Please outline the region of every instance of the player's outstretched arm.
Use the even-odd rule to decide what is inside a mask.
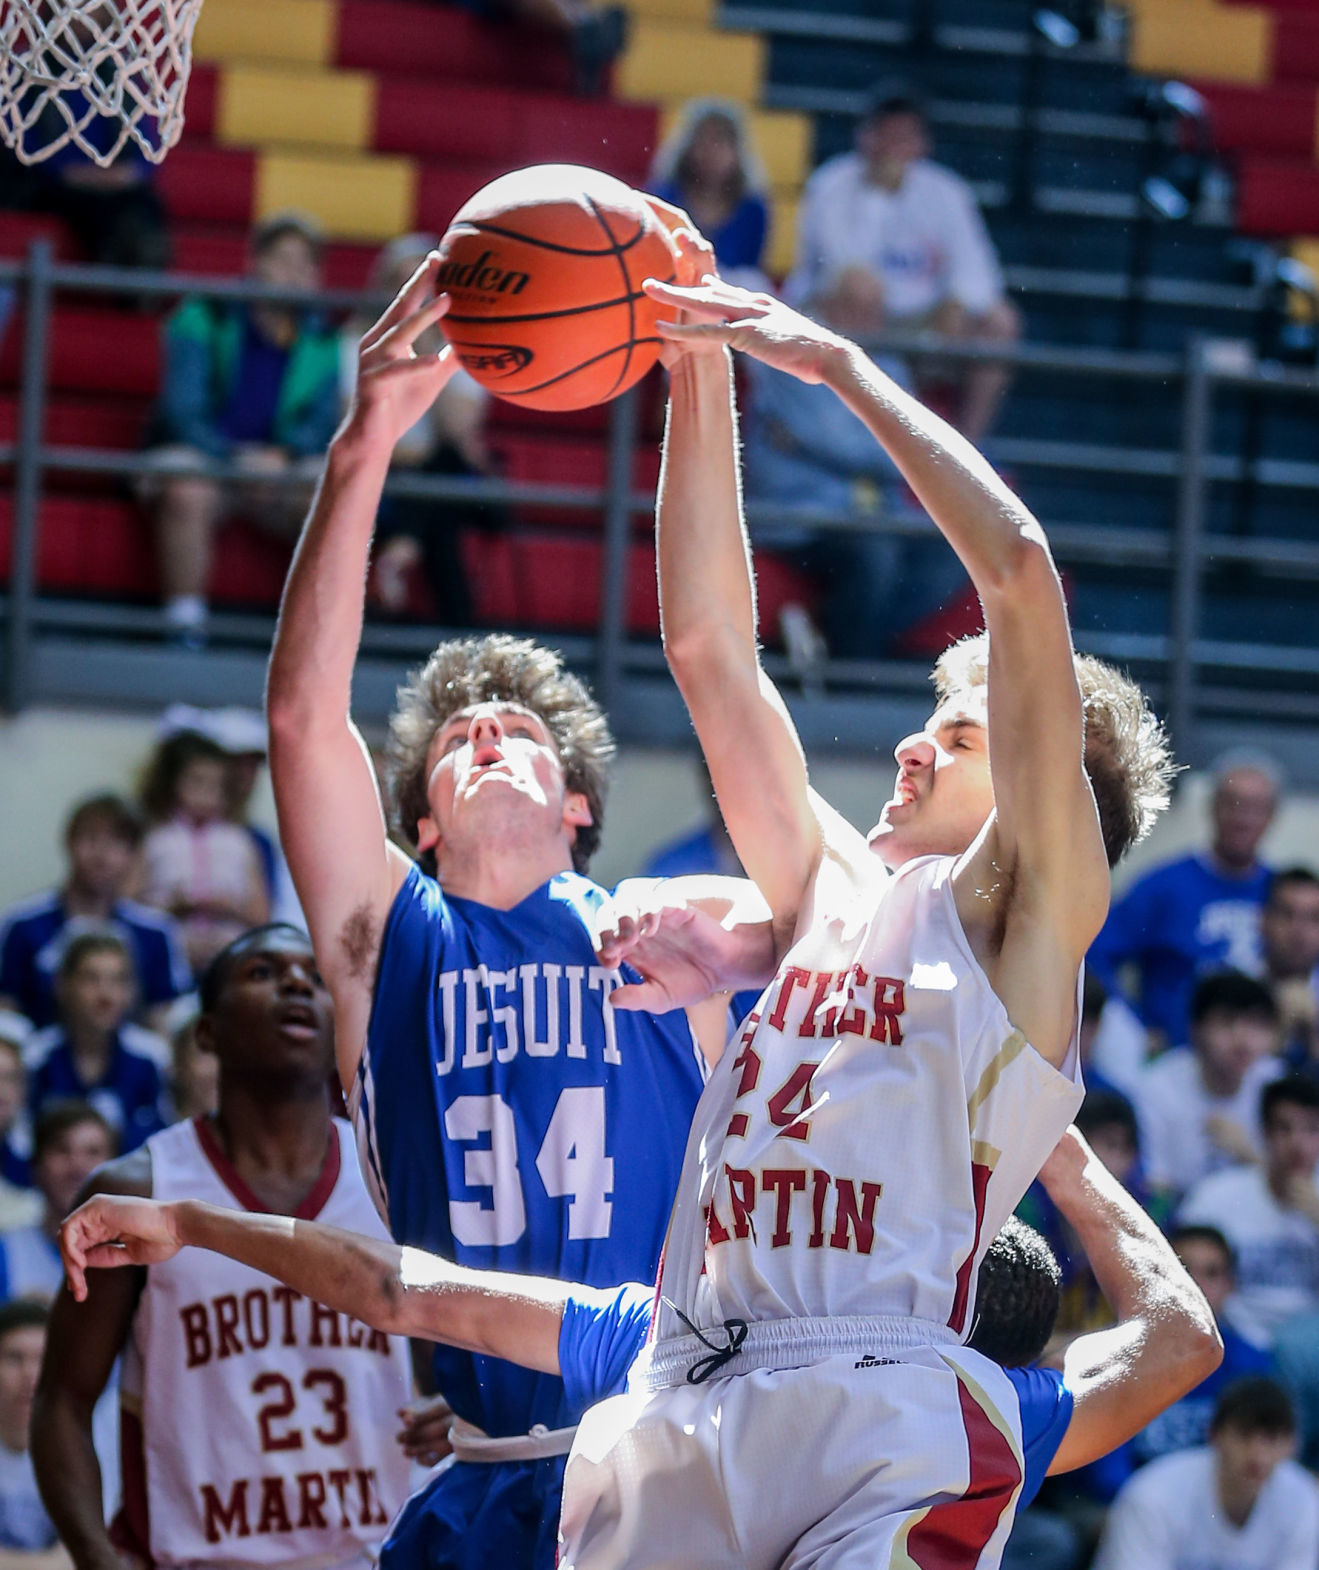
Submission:
[[[278,1280],[306,1296],[387,1333],[439,1341],[550,1373],[559,1372],[558,1341],[568,1288],[563,1282],[467,1269],[422,1251],[322,1224],[279,1216],[233,1211],[190,1200],[167,1202],[97,1197],[73,1213],[60,1229],[60,1247],[73,1296],[80,1300],[90,1291],[87,1270],[161,1263],[185,1247],[207,1248]]]
[[[735,405],[730,359],[721,345],[680,345],[669,355],[670,396],[657,508],[657,550],[662,631],[668,663],[693,719],[729,835],[744,868],[765,896],[777,920],[791,925],[821,853],[822,833],[809,802],[805,761],[794,727],[781,698],[761,668],[758,653],[754,582],[742,510]],[[679,234],[680,271],[690,277],[700,262],[692,243]]]
[[[333,442],[289,572],[270,661],[267,694],[271,767],[281,840],[321,967],[337,1004],[341,1079],[351,1084],[368,1014],[375,956],[385,915],[406,871],[406,858],[390,845],[370,757],[350,717],[351,677],[361,636],[367,561],[378,506],[396,440],[428,409],[453,372],[452,353],[418,355],[411,346],[445,312],[448,297],[433,297],[436,260],[432,256],[416,273],[361,342],[353,403]]]
[[[1064,1472],[1082,1466],[1122,1444],[1208,1376],[1222,1360],[1222,1343],[1210,1307],[1162,1234],[1074,1129],[1069,1129],[1040,1174],[1046,1190],[1078,1234],[1098,1283],[1119,1321],[1113,1328],[1082,1336],[1072,1342],[1065,1353],[1064,1376],[1074,1400],[1073,1416],[1049,1472]]]
[[[126,1270],[100,1276],[80,1301],[61,1289],[52,1306],[42,1367],[32,1411],[30,1445],[33,1467],[47,1512],[78,1570],[123,1570],[123,1560],[108,1536],[102,1504],[102,1476],[92,1437],[92,1412],[130,1335],[133,1318],[145,1278],[141,1270]],[[150,1193],[150,1157],[143,1148],[97,1171],[85,1192],[139,1195]]]

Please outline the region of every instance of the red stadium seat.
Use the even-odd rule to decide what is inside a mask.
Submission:
[[[537,32],[482,21],[462,10],[398,0],[344,0],[338,7],[338,30],[333,64],[343,67],[426,76],[438,83],[509,85],[566,91],[572,87],[571,65],[565,47]]]
[[[114,392],[153,398],[158,391],[160,376],[160,331],[158,322],[150,317],[85,306],[59,306],[53,314],[50,339],[49,384],[55,391]],[[0,386],[14,386],[17,382],[21,350],[21,315],[12,322],[0,350]]]
[[[171,151],[162,164],[158,178],[160,194],[173,219],[238,224],[246,231],[253,216],[256,154],[245,150],[213,148],[186,141]]]
[[[1311,87],[1259,87],[1197,82],[1197,88],[1208,101],[1212,114],[1212,132],[1215,146],[1224,151],[1237,151],[1309,159],[1314,149],[1316,122],[1316,93]]]
[[[1248,234],[1285,238],[1319,231],[1319,168],[1299,161],[1242,156],[1239,167],[1237,214],[1239,229]]]

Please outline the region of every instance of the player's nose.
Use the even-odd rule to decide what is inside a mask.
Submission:
[[[291,960],[284,965],[280,979],[280,986],[282,991],[306,995],[310,995],[314,990],[312,961]]]
[[[478,710],[472,717],[469,727],[468,739],[474,745],[490,742],[497,743],[501,741],[504,733],[498,714],[492,710]]]
[[[916,767],[927,766],[933,762],[935,752],[933,739],[927,732],[911,733],[899,742],[894,752],[895,761],[902,767]]]

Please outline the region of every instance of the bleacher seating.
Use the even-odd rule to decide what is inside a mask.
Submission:
[[[378,243],[410,228],[442,230],[454,209],[482,182],[519,163],[557,159],[595,164],[637,182],[674,110],[690,92],[714,91],[746,100],[774,190],[771,268],[781,274],[790,262],[797,195],[810,168],[845,145],[861,95],[876,78],[907,67],[909,0],[753,0],[634,0],[631,46],[615,71],[615,98],[589,102],[571,96],[569,62],[545,43],[426,0],[205,0],[184,140],[160,171],[180,273],[239,273],[252,220],[287,205],[313,211],[329,228],[328,284],[360,288]],[[1238,274],[1222,223],[1149,228],[1147,306],[1127,299],[1145,125],[1132,107],[1130,72],[1110,50],[1049,51],[1029,65],[1027,0],[940,0],[933,48],[915,66],[931,97],[938,154],[976,184],[1032,341],[1179,350],[1192,330],[1248,337],[1260,299]],[[1188,74],[1211,101],[1217,145],[1235,163],[1241,228],[1266,237],[1319,235],[1316,98],[1319,93],[1319,22],[1306,4],[1237,5],[1221,0],[1133,0],[1130,58],[1151,72]],[[1106,451],[1173,452],[1177,438],[1177,400],[1160,389],[1035,374],[1019,379],[999,432],[1003,462],[1045,521],[1171,526],[1173,472],[1113,473]],[[158,373],[157,322],[140,312],[62,300],[53,327],[48,441],[58,445],[129,450],[140,440]],[[596,622],[599,544],[596,519],[564,510],[517,508],[508,537],[475,536],[464,543],[476,564],[478,609],[492,621],[589,629]],[[146,527],[123,486],[68,475],[50,480],[40,561],[43,588],[151,597],[153,586]],[[598,485],[603,477],[605,413],[545,418],[496,404],[491,442],[510,480]],[[283,553],[236,525],[221,548],[217,601],[269,606],[278,588]],[[1149,624],[1145,595],[1163,596],[1167,583],[1153,573],[1145,586],[1114,564],[1111,585],[1095,563],[1078,579],[1077,620],[1111,628]],[[1013,204],[1027,72],[1036,70],[1035,211]],[[1304,461],[1313,446],[1307,419],[1280,406],[1259,423],[1267,454]],[[71,241],[51,219],[0,214],[0,255],[15,255],[40,234],[71,258]],[[1295,493],[1259,491],[1247,527],[1268,535],[1303,532]],[[638,633],[654,629],[653,579],[639,518],[629,622]],[[18,318],[0,350],[0,439],[11,439]],[[769,567],[761,600],[768,626],[782,597],[805,587]],[[1068,440],[1082,439],[1100,454],[1093,468],[1072,473],[1056,456]],[[1229,399],[1219,418],[1224,439],[1239,437],[1245,416]],[[654,483],[654,442],[643,442],[637,486]],[[1219,486],[1219,511],[1235,504]]]

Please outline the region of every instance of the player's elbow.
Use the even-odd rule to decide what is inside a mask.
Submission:
[[[707,625],[675,626],[670,619],[664,625],[662,639],[665,656],[674,679],[685,694],[690,687],[699,689],[722,683],[735,671],[756,671],[758,663],[754,642],[729,625],[722,623]]]
[[[1208,1305],[1201,1299],[1199,1303],[1187,1302],[1182,1304],[1165,1328],[1162,1361],[1169,1376],[1176,1380],[1182,1395],[1197,1387],[1219,1367],[1224,1353],[1222,1337]]]
[[[976,587],[982,598],[997,600],[1015,606],[1028,606],[1044,595],[1056,600],[1061,594],[1061,583],[1042,528],[1032,517],[1024,516],[1010,535],[976,573]]]

